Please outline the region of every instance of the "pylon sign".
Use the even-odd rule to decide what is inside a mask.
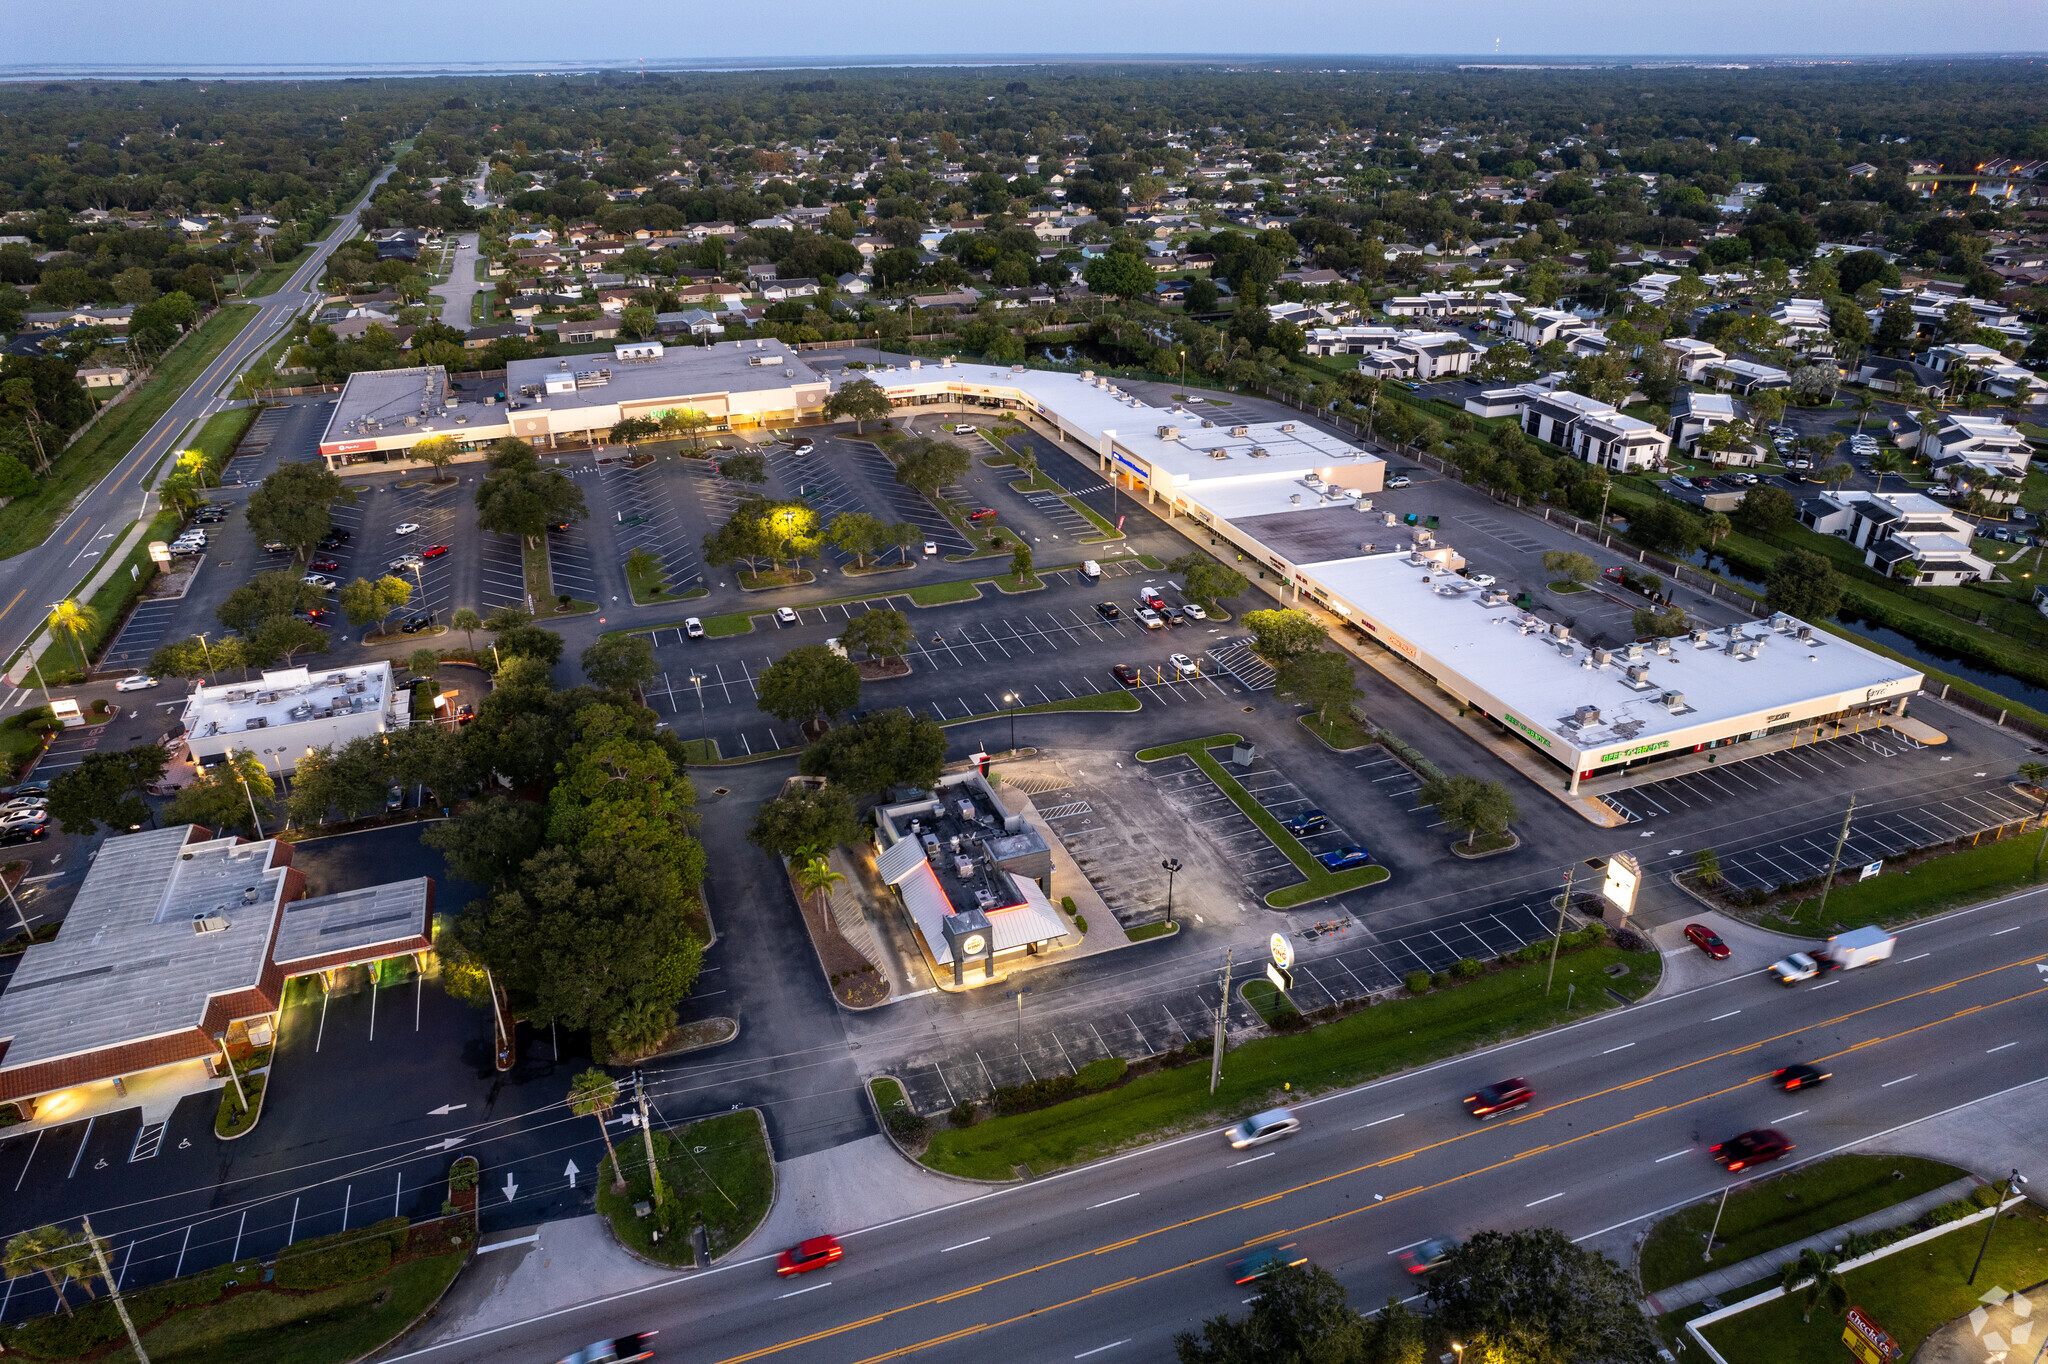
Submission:
[[[1270,936],[1270,946],[1272,961],[1284,971],[1291,968],[1294,958],[1291,943],[1285,934],[1276,932]]]
[[[1602,897],[1617,908],[1624,918],[1633,913],[1641,878],[1640,866],[1633,854],[1619,853],[1609,859],[1601,891]]]

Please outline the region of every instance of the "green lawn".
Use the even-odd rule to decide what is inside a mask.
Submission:
[[[1165,920],[1126,930],[1126,936],[1131,942],[1143,941],[1158,937],[1177,935],[1179,929],[1178,922],[1169,925]]]
[[[1718,1198],[1694,1205],[1657,1222],[1641,1250],[1640,1277],[1644,1292],[1653,1292],[1779,1248],[1923,1194],[1962,1177],[1967,1172],[1939,1162],[1912,1157],[1841,1155],[1731,1192],[1716,1232],[1716,1247],[1711,1263],[1701,1259],[1705,1236],[1717,1215]]]
[[[248,285],[241,290],[239,296],[248,299],[260,298],[275,292],[289,277],[291,273],[310,258],[315,248],[314,244],[308,244],[291,258],[268,266],[252,277]]]
[[[1370,865],[1339,873],[1328,872],[1209,753],[1209,749],[1236,743],[1240,736],[1225,734],[1146,749],[1135,755],[1140,762],[1157,761],[1186,754],[1270,840],[1306,878],[1302,883],[1270,892],[1264,901],[1273,908],[1287,908],[1388,881],[1391,874],[1384,866]]]
[[[973,582],[958,581],[916,585],[908,589],[905,594],[918,606],[935,606],[975,600],[980,596],[979,587]]]
[[[1369,745],[1374,736],[1352,717],[1341,713],[1325,719],[1312,712],[1299,717],[1302,725],[1331,747],[1343,751],[1347,751]]]
[[[1272,1024],[1276,1017],[1284,1013],[1299,1013],[1268,979],[1256,978],[1244,983],[1240,988],[1240,996],[1267,1024]]]
[[[769,1212],[774,1190],[773,1162],[765,1127],[758,1113],[746,1110],[705,1119],[670,1133],[657,1131],[653,1137],[666,1199],[652,1217],[636,1217],[633,1205],[651,1198],[643,1135],[628,1128],[617,1139],[617,1153],[627,1178],[626,1192],[614,1192],[609,1156],[597,1174],[596,1208],[610,1219],[615,1235],[638,1254],[670,1264],[692,1264],[689,1230],[701,1220],[705,1226],[713,1258],[740,1244]]]
[[[2048,1218],[2029,1202],[2015,1207],[2016,1218],[2002,1219],[1973,1286],[1965,1282],[1983,1239],[1983,1225],[1972,1224],[1843,1276],[1852,1300],[1897,1342],[1908,1361],[1931,1332],[1978,1307],[1980,1295],[1994,1285],[2011,1290],[2048,1280]],[[1708,1328],[1703,1332],[1731,1364],[1841,1364],[1848,1355],[1842,1343],[1843,1320],[1821,1310],[1805,1323],[1798,1299],[1787,1298],[1747,1311]],[[2028,1358],[2021,1350],[2013,1358]]]
[[[1633,954],[1604,945],[1570,953],[1559,959],[1557,989],[1544,996],[1544,963],[1512,967],[1415,998],[1394,999],[1309,1030],[1251,1041],[1226,1055],[1221,1086],[1212,1098],[1206,1060],[1146,1075],[1121,1086],[1044,1109],[936,1133],[922,1161],[941,1172],[983,1179],[1010,1179],[1020,1163],[1038,1175],[1180,1132],[1195,1130],[1266,1106],[1288,1082],[1297,1096],[1354,1084],[1617,1007],[1602,989],[1605,967],[1619,961],[1632,967],[1618,987],[1639,994],[1654,985],[1661,964],[1655,954]],[[1567,983],[1589,987],[1566,1008]]]
[[[219,309],[167,355],[152,376],[132,398],[113,409],[54,461],[51,472],[40,478],[38,492],[14,499],[0,510],[0,558],[10,557],[42,544],[67,506],[99,481],[122,459],[200,374],[238,334],[258,309],[242,303]]]
[[[2032,885],[2034,857],[2042,842],[2039,833],[2024,833],[1932,858],[1900,871],[1886,870],[1869,880],[1834,887],[1828,895],[1825,924],[1817,921],[1819,894],[1769,910],[1767,916],[1797,927],[1830,933],[1868,924],[1896,924],[1989,899]]]

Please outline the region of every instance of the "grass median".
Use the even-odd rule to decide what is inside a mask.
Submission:
[[[1392,874],[1384,866],[1372,865],[1335,873],[1328,871],[1208,753],[1209,749],[1239,742],[1240,735],[1222,734],[1141,750],[1136,756],[1140,762],[1152,762],[1185,755],[1252,821],[1304,876],[1305,881],[1270,892],[1264,902],[1273,908],[1288,908],[1386,882]]]
[[[944,1173],[991,1180],[1011,1180],[1020,1164],[1037,1176],[1161,1138],[1208,1127],[1267,1106],[1291,1084],[1294,1097],[1352,1085],[1618,1007],[1602,990],[1607,966],[1620,962],[1632,968],[1617,986],[1639,994],[1655,984],[1659,963],[1655,953],[1631,953],[1596,945],[1560,957],[1554,991],[1544,995],[1545,963],[1509,967],[1430,994],[1378,1004],[1308,1030],[1250,1041],[1225,1055],[1221,1087],[1211,1096],[1206,1059],[1144,1075],[1123,1085],[1033,1112],[989,1119],[968,1128],[936,1132],[922,1162]],[[1587,985],[1585,992],[1567,991],[1572,983]]]
[[[671,1132],[651,1134],[665,1197],[644,1219],[635,1213],[636,1204],[653,1202],[646,1157],[646,1136],[629,1130],[618,1139],[616,1151],[627,1179],[623,1192],[613,1185],[611,1157],[606,1158],[597,1174],[596,1204],[621,1242],[643,1257],[674,1265],[694,1263],[691,1231],[699,1222],[704,1226],[713,1258],[739,1245],[767,1215],[774,1195],[773,1159],[764,1123],[758,1111],[750,1109],[709,1118]]]
[[[1741,1187],[1729,1195],[1724,1210],[1716,1197],[1664,1218],[1652,1228],[1642,1248],[1639,1269],[1642,1288],[1650,1294],[1698,1276],[1764,1254],[1926,1193],[1963,1177],[1967,1172],[1940,1162],[1912,1157],[1869,1155],[1843,1155]],[[1701,1250],[1718,1211],[1719,1221],[1712,1260],[1701,1260]]]
[[[219,309],[172,349],[134,396],[118,404],[53,461],[52,470],[40,479],[37,492],[11,500],[0,512],[0,558],[10,557],[42,544],[71,502],[106,476],[240,332],[259,309],[243,303]]]
[[[1934,857],[1899,870],[1888,869],[1867,880],[1834,887],[1828,894],[1825,926],[1815,921],[1820,902],[1818,893],[1762,913],[1760,919],[1806,931],[1831,933],[1871,924],[1894,925],[1998,897],[2035,885],[2034,860],[2043,838],[2029,831]]]

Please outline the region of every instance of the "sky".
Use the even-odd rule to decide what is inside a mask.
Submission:
[[[1876,56],[2048,52],[2048,0],[1719,0],[1707,5],[1658,0],[1075,0],[931,1],[770,0],[766,3],[597,5],[568,0],[498,0],[488,5],[440,0],[350,0],[350,4],[215,0],[198,7],[153,0],[6,0],[8,42],[0,68],[21,67],[333,66],[406,64],[606,65],[842,59],[1167,54],[1171,55],[1710,56]]]

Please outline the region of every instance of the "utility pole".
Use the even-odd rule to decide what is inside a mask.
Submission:
[[[1228,995],[1234,958],[1234,947],[1227,954],[1221,981],[1221,996],[1215,1017],[1213,1043],[1210,1094],[1214,1094],[1220,1084],[1222,1060],[1224,1051]]]
[[[90,1225],[89,1217],[83,1217],[82,1222],[87,1242],[92,1252],[101,1276],[107,1285],[118,1315],[129,1338],[139,1364],[149,1364],[149,1360],[120,1293],[118,1286],[110,1271],[101,1246]]]
[[[1572,884],[1575,871],[1575,866],[1568,866],[1562,895],[1560,899],[1557,923],[1546,981],[1545,996],[1549,997],[1554,979],[1555,965],[1561,941],[1566,910],[1569,904]]]
[[[1846,839],[1856,802],[1856,796],[1852,793],[1823,885],[1822,892],[1816,914],[1817,926],[1825,923],[1825,907]]]
[[[637,1070],[634,1076],[638,1109],[654,1204],[659,1207],[664,1201],[661,1181],[652,1141],[644,1074]]]
[[[1993,1206],[1991,1215],[1987,1222],[1986,1232],[1971,1272],[1966,1282],[1972,1286],[1988,1247],[1992,1232],[2005,1202],[2011,1194],[2015,1184],[2026,1182],[2016,1169],[2012,1169],[2004,1182],[2004,1186]]]
[[[1729,1193],[1734,1185],[1724,1186],[1723,1196],[1719,1203],[1713,1223],[1707,1235],[1702,1257],[1704,1262],[1711,1262],[1711,1252],[1714,1237],[1718,1230],[1718,1223],[1724,1212]]]

